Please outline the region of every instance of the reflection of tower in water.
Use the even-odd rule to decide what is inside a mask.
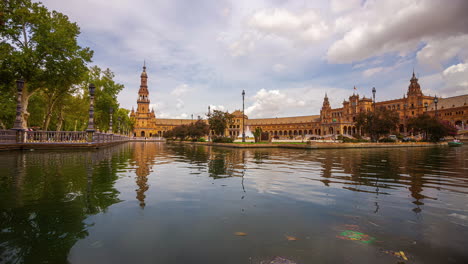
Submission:
[[[154,163],[153,159],[156,155],[158,148],[160,145],[159,143],[149,142],[147,143],[143,143],[135,144],[134,153],[134,159],[137,167],[136,170],[136,183],[138,187],[136,190],[136,197],[139,202],[140,207],[143,208],[146,206],[145,198],[146,200],[146,192],[149,188],[148,181],[148,175],[150,174],[152,166]]]

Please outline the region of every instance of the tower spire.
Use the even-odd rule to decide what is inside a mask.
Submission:
[[[146,72],[146,63],[144,59],[143,72]]]

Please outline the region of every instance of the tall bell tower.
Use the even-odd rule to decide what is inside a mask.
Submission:
[[[137,104],[138,104],[137,108],[137,112],[140,113],[148,113],[150,112],[149,105],[150,104],[148,88],[147,83],[147,79],[148,77],[146,71],[146,66],[144,62],[143,71],[140,77],[141,77],[141,81],[140,88],[138,94],[139,98],[138,96]]]

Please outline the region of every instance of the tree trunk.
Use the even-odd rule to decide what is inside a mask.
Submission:
[[[60,110],[60,114],[59,115],[57,127],[56,131],[61,131],[63,123],[64,118],[63,115],[63,105]]]
[[[28,119],[30,114],[27,110],[29,102],[29,100],[30,96],[34,93],[29,93],[26,87],[26,83],[25,83],[22,94],[21,106],[22,112],[21,111],[22,119],[22,127],[24,128],[28,128]]]
[[[58,97],[55,97],[54,99],[54,94],[52,94],[48,99],[47,110],[44,121],[43,126],[43,130],[46,131],[47,131],[50,124],[51,119],[53,110]]]

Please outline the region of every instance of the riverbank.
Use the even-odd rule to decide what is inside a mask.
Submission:
[[[263,144],[253,143],[249,144],[227,143],[199,142],[193,142],[183,141],[181,142],[172,142],[175,143],[189,144],[196,145],[213,146],[235,148],[281,148],[304,149],[338,149],[361,148],[390,148],[413,147],[424,147],[443,146],[447,146],[447,142],[436,143],[426,142],[417,142],[383,143],[333,143],[329,142],[325,143],[298,144],[278,143],[267,143]]]

